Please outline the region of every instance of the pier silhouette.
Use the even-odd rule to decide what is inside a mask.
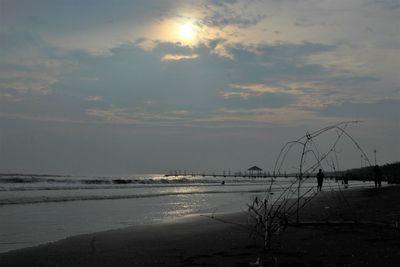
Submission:
[[[256,174],[244,173],[237,173],[233,174],[223,173],[182,173],[177,172],[179,173],[170,173],[163,175],[166,177],[196,177],[200,176],[205,177],[213,177],[215,178],[220,177],[227,178],[225,177],[238,178],[274,178],[278,177],[278,176],[265,173]],[[280,177],[285,177],[283,176],[279,176]]]
[[[219,172],[200,172],[178,171],[169,171],[169,173],[164,175],[166,177],[211,177],[218,178],[216,177],[229,178],[275,178],[282,177],[287,178],[292,176],[284,174],[274,175],[269,172],[264,172],[257,170],[256,172],[252,171],[238,172],[224,171],[217,173]]]

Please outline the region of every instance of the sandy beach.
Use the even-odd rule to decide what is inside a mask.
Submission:
[[[377,191],[373,189],[347,190],[343,192],[322,192],[302,211],[300,221],[311,223],[298,226],[292,225],[274,237],[271,251],[264,251],[260,242],[249,238],[249,233],[239,227],[203,216],[195,216],[183,219],[173,223],[167,223],[148,226],[137,226],[116,230],[72,237],[57,242],[0,254],[0,266],[397,266],[400,262],[400,231],[393,226],[400,220],[400,186],[389,186]],[[247,218],[245,213],[218,215],[217,217],[230,222],[246,224]],[[314,222],[327,222],[318,225]],[[258,258],[260,264],[254,265]],[[360,222],[354,225],[354,221]]]

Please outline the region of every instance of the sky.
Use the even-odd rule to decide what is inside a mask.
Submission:
[[[255,164],[270,172],[283,145],[317,129],[345,121],[360,121],[345,128],[373,162],[375,149],[378,164],[400,161],[400,2],[396,0],[266,0],[84,0],[0,0],[0,172],[95,174],[165,173],[171,170],[210,172],[245,170]],[[361,167],[360,153],[351,142],[345,140],[335,151],[336,169]],[[316,139],[322,155],[338,132]],[[293,152],[285,167],[285,171],[295,171],[298,166],[298,152]]]

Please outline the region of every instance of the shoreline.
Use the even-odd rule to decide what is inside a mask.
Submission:
[[[178,221],[189,215],[196,214],[210,213],[215,211],[218,213],[229,213],[240,212],[246,209],[246,203],[253,201],[249,198],[246,202],[245,197],[237,197],[237,192],[232,195],[223,195],[213,193],[206,197],[214,200],[214,202],[210,202],[211,207],[216,202],[216,208],[210,208],[204,205],[200,207],[194,204],[194,208],[199,210],[191,211],[191,205],[189,202],[186,210],[185,206],[181,206],[180,215],[174,216],[164,216],[161,209],[153,208],[155,216],[147,216],[145,205],[151,198],[144,201],[136,200],[132,202],[127,198],[118,199],[118,203],[113,198],[103,202],[94,202],[85,198],[85,201],[81,203],[72,201],[63,202],[50,202],[42,203],[47,206],[44,209],[45,213],[42,212],[41,204],[30,207],[30,205],[19,205],[14,208],[11,205],[1,206],[3,212],[0,217],[5,216],[1,224],[4,225],[2,236],[5,236],[0,245],[0,253],[10,252],[19,249],[32,247],[58,241],[73,236],[118,229],[122,229],[131,225],[153,224]],[[79,226],[74,214],[79,214],[83,219],[88,216],[87,221],[95,222],[95,225],[89,223]],[[9,215],[11,212],[15,214],[20,214],[19,219],[14,223]],[[172,209],[174,200],[169,195],[168,199],[162,199],[161,202],[167,201]],[[232,193],[225,184],[222,188],[219,184],[219,190],[226,190],[230,194]],[[275,195],[280,193],[277,187],[274,191]],[[55,218],[65,218],[67,223],[57,219]],[[235,196],[238,200],[232,201],[231,196]],[[103,213],[112,215],[107,217],[102,216]],[[197,198],[202,195],[195,194],[191,194]],[[62,229],[58,230],[57,225],[62,225]],[[357,188],[362,186],[356,184]],[[132,210],[137,211],[132,214]],[[183,204],[185,200],[181,200]],[[335,185],[333,188],[337,189]]]
[[[274,237],[271,252],[265,253],[260,244],[249,238],[249,234],[238,227],[203,216],[193,215],[175,221],[152,225],[132,226],[126,228],[70,237],[56,242],[8,252],[0,254],[0,266],[154,266],[249,266],[249,262],[255,262],[259,257],[264,263],[274,264],[278,262],[280,266],[309,263],[315,266],[335,266],[340,263],[355,266],[367,264],[371,266],[389,266],[400,262],[400,239],[399,230],[367,225],[313,225],[291,226],[278,236]],[[388,186],[377,191],[373,189],[352,189],[341,192],[322,192],[303,210],[300,219],[302,221],[344,221],[365,220],[373,222],[394,223],[400,220],[400,186]],[[229,222],[246,223],[247,219],[244,213],[216,215]],[[349,207],[344,201],[339,202],[343,194],[351,205]]]

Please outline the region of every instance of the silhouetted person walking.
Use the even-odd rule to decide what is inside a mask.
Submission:
[[[374,170],[374,176],[375,188],[381,188],[382,175],[379,165],[375,165]]]
[[[349,188],[348,187],[348,185],[349,173],[344,173],[342,177],[343,181],[342,179],[342,184],[343,184],[345,189]]]
[[[317,175],[318,191],[321,191],[322,189],[323,182],[324,176],[324,172],[323,174],[322,169],[319,169],[319,171]]]

